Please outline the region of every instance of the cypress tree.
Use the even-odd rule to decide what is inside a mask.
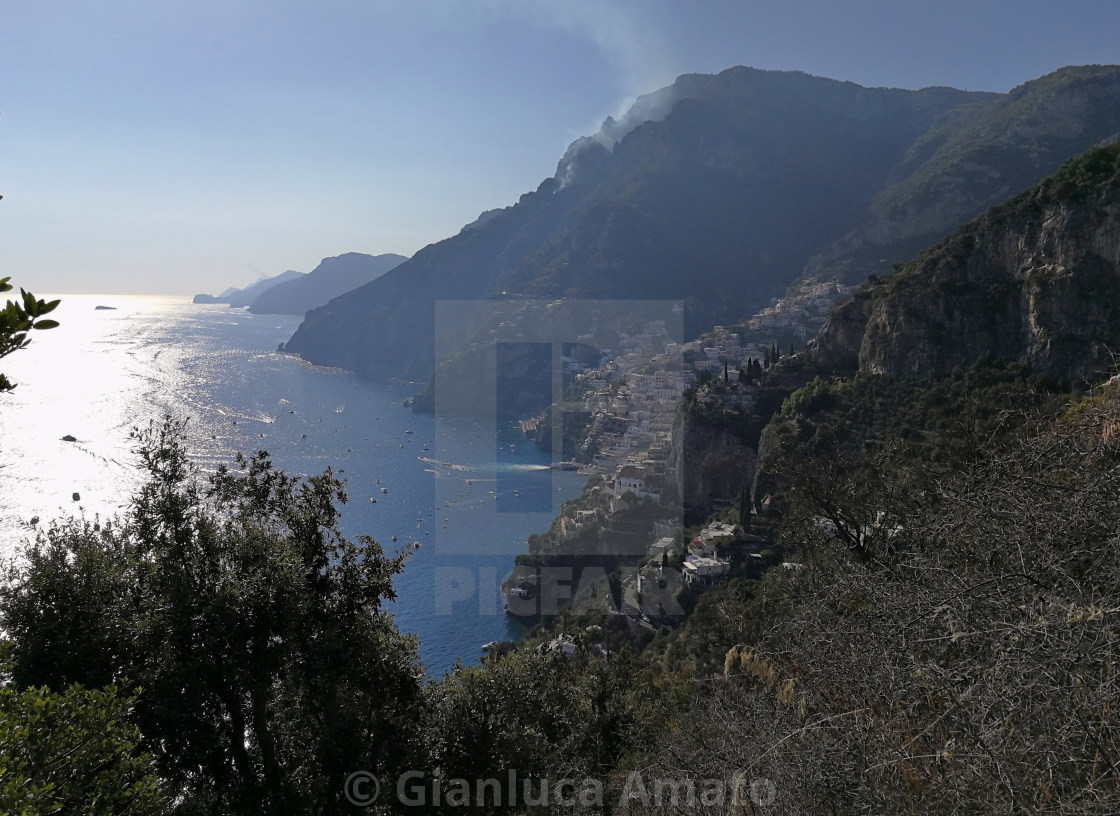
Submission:
[[[751,529],[751,509],[752,505],[751,500],[751,490],[750,483],[746,482],[743,487],[739,499],[739,506],[740,524],[746,532]]]

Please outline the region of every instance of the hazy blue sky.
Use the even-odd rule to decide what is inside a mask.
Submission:
[[[688,72],[716,72],[737,64],[803,71],[865,84],[915,88],[931,85],[1002,91],[1066,64],[1120,61],[1120,18],[1113,0],[641,0],[0,0],[0,273],[38,292],[188,293],[214,291],[293,268],[308,272],[322,257],[349,251],[411,253],[449,235],[487,209],[508,205],[552,173],[566,146],[637,96]]]

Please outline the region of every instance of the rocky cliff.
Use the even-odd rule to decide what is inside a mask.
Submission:
[[[973,222],[889,276],[872,281],[853,298],[837,308],[807,354],[823,371],[878,373],[918,379],[941,378],[984,357],[1025,363],[1031,370],[1067,384],[1092,380],[1114,369],[1113,352],[1120,349],[1120,145],[1094,149],[1066,164],[1057,174]]]
[[[721,421],[719,412],[713,413],[686,401],[680,407],[673,423],[673,442],[669,463],[670,469],[678,474],[682,502],[686,515],[693,509],[705,515],[714,502],[737,502],[744,486],[754,479],[756,455],[744,437],[744,424],[735,419],[733,426]]]

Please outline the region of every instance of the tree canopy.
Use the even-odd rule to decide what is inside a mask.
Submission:
[[[372,538],[347,539],[338,529],[339,508],[347,496],[331,471],[302,480],[274,469],[266,453],[242,458],[203,480],[187,457],[182,426],[170,421],[135,434],[148,479],[126,516],[109,524],[78,520],[52,525],[26,552],[26,562],[10,580],[2,598],[2,623],[13,639],[14,678],[19,686],[119,686],[135,697],[135,713],[144,749],[153,755],[161,780],[184,798],[179,812],[345,812],[344,781],[356,769],[390,777],[407,762],[411,751],[407,722],[419,697],[421,672],[414,639],[400,635],[382,602],[393,598],[392,576],[400,571],[404,556],[387,556]]]

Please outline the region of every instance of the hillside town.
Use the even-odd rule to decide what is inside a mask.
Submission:
[[[784,298],[778,299],[737,327],[720,326],[688,343],[673,342],[663,322],[650,323],[639,333],[621,336],[619,350],[607,350],[599,367],[591,368],[565,356],[565,372],[573,376],[570,391],[588,417],[587,431],[573,458],[582,463],[584,472],[606,476],[615,498],[628,493],[660,501],[669,474],[665,470],[672,438],[672,424],[679,403],[687,388],[721,381],[727,386],[707,396],[727,409],[745,411],[753,404],[752,389],[773,359],[794,350],[817,332],[833,305],[848,295],[852,288],[835,282],[804,282]],[[527,432],[537,429],[539,418],[521,423]]]
[[[580,411],[587,417],[586,431],[570,456],[595,483],[580,502],[569,506],[549,531],[549,547],[560,551],[610,533],[612,520],[640,506],[656,509],[640,567],[623,582],[622,611],[638,621],[648,618],[642,598],[653,585],[662,593],[682,586],[698,591],[728,579],[735,562],[761,561],[766,538],[751,534],[744,526],[714,520],[687,537],[681,514],[681,474],[672,461],[673,423],[686,389],[696,389],[694,397],[739,414],[750,410],[762,372],[781,356],[798,348],[819,329],[832,306],[847,295],[851,288],[835,283],[806,282],[738,326],[719,326],[687,344],[674,341],[663,321],[652,321],[635,334],[622,334],[618,349],[605,351],[598,367],[590,367],[570,357],[562,358],[570,383],[567,410]],[[526,433],[536,433],[542,421],[540,417],[521,422]]]

